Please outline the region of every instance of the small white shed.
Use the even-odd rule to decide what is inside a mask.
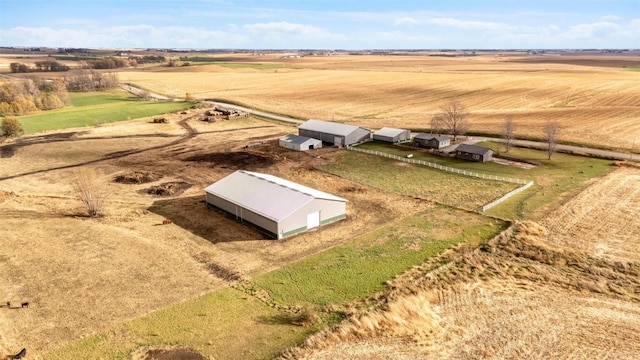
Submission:
[[[279,145],[282,147],[299,151],[305,151],[314,149],[318,149],[322,147],[322,141],[320,140],[308,137],[295,135],[293,134],[289,134],[279,139]]]

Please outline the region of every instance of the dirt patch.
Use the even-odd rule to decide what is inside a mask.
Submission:
[[[129,184],[140,184],[152,182],[159,180],[163,176],[160,174],[144,171],[135,171],[128,173],[119,175],[114,178],[114,181],[118,183]]]
[[[15,153],[16,149],[16,145],[14,144],[10,144],[8,145],[0,146],[0,158],[8,158],[12,157]]]
[[[207,162],[211,163],[211,166],[226,169],[257,169],[269,167],[277,162],[275,158],[266,154],[262,154],[257,152],[247,151],[234,151],[230,152],[222,152],[194,155],[185,159],[186,161],[195,162]]]
[[[189,189],[192,185],[185,182],[167,182],[159,185],[153,186],[145,191],[146,193],[151,195],[158,196],[176,196],[182,194],[185,190]]]
[[[135,360],[207,360],[208,358],[196,351],[191,349],[177,348],[179,349],[152,349],[147,351],[143,356],[139,358],[135,358]]]

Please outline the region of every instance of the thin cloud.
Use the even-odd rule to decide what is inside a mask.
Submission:
[[[419,24],[421,22],[416,19],[412,17],[405,16],[400,18],[399,18],[394,21],[394,24],[398,26],[411,26]]]
[[[446,26],[458,28],[466,30],[478,30],[501,31],[506,31],[514,29],[514,27],[506,24],[494,22],[473,21],[469,20],[463,20],[452,18],[433,18],[427,21],[430,24],[442,26]]]

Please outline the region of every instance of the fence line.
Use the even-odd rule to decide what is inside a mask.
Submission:
[[[480,173],[460,169],[446,166],[421,160],[412,159],[374,150],[368,150],[347,146],[346,149],[385,157],[388,158],[413,164],[417,164],[433,168],[444,171],[458,174],[466,176],[484,179],[518,184],[528,184],[529,181],[520,179],[516,179]]]
[[[513,196],[527,189],[532,186],[534,182],[532,181],[531,181],[526,184],[522,186],[515,189],[499,198],[487,204],[482,207],[482,212],[484,212],[504,201]]]

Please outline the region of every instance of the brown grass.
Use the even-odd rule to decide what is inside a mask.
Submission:
[[[463,247],[414,269],[391,283],[390,290],[373,297],[379,304],[375,310],[363,314],[358,312],[334,329],[314,335],[302,347],[292,349],[282,355],[283,359],[328,359],[338,357],[346,347],[363,359],[405,359],[408,355],[428,359],[524,358],[530,359],[571,358],[587,359],[597,357],[632,359],[639,349],[640,313],[637,306],[640,301],[640,264],[607,261],[587,254],[557,247],[547,243],[547,230],[535,222],[521,222],[478,249]],[[403,352],[393,356],[389,351],[397,342],[402,343]]]
[[[557,120],[562,128],[560,136],[562,140],[604,145],[629,149],[640,133],[640,124],[636,120],[640,115],[640,73],[608,66],[619,60],[592,55],[588,64],[566,57],[566,63],[545,63],[541,57],[483,55],[471,58],[445,58],[422,56],[339,56],[327,58],[307,58],[282,63],[291,68],[272,70],[222,68],[215,65],[191,67],[177,71],[129,71],[121,74],[122,79],[165,93],[183,94],[188,91],[200,98],[216,98],[232,100],[258,108],[305,118],[335,119],[374,128],[389,126],[420,128],[428,127],[429,121],[441,106],[454,99],[466,105],[472,114],[469,119],[471,130],[499,133],[505,116],[514,116],[517,136],[542,136],[543,125],[550,120]],[[639,64],[637,55],[624,58],[632,63]],[[265,62],[264,58],[246,57],[246,61]]]

